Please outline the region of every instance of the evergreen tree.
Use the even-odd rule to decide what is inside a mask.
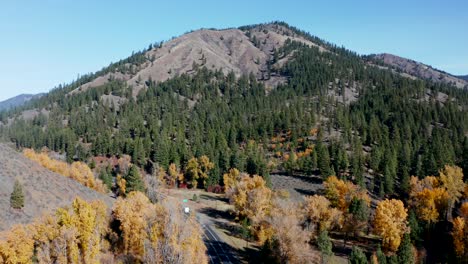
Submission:
[[[351,264],[367,264],[368,262],[366,255],[364,253],[359,247],[353,246],[352,251],[350,255],[349,262]]]
[[[331,176],[330,160],[330,156],[327,148],[323,143],[319,141],[316,146],[317,156],[317,166],[319,170],[322,177],[326,177]]]
[[[133,163],[139,165],[137,166],[141,166],[145,165],[145,152],[142,139],[139,138],[135,140],[134,143],[132,154],[132,161]]]
[[[397,254],[398,256],[398,260],[400,264],[414,264],[415,260],[412,248],[411,239],[409,234],[405,234],[403,238],[403,240],[399,247]]]
[[[101,179],[103,183],[107,186],[108,190],[111,190],[113,182],[112,176],[110,170],[110,168],[105,168],[107,169],[101,169],[101,171],[99,175],[99,179]]]
[[[136,165],[132,165],[128,171],[124,178],[126,181],[126,193],[128,193],[134,191],[138,191],[143,192],[144,190],[144,185],[142,180],[137,166]]]
[[[383,252],[382,251],[380,246],[379,244],[377,250],[376,254],[378,262],[378,264],[387,264],[387,258]]]
[[[10,206],[15,209],[20,209],[24,207],[25,198],[24,195],[23,189],[21,184],[17,179],[14,184],[13,191],[11,194],[10,199]]]
[[[318,247],[322,254],[322,263],[327,263],[329,262],[329,258],[333,255],[332,248],[332,243],[328,235],[327,231],[321,231],[317,239],[317,243]]]
[[[421,236],[422,228],[420,225],[415,212],[414,210],[410,210],[408,214],[408,224],[410,228],[410,235],[411,241],[417,245],[417,244],[421,242]]]

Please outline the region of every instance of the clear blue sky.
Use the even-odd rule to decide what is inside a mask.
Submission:
[[[77,75],[98,70],[111,62],[127,57],[134,50],[139,50],[156,41],[166,40],[190,30],[205,27],[221,28],[281,20],[327,40],[363,54],[387,52],[417,60],[454,74],[468,74],[468,0],[450,0],[444,1],[424,0],[320,1],[307,0],[299,1],[259,1],[249,0],[225,1],[221,0],[211,1],[171,1],[43,0],[0,0],[0,100],[22,93],[44,92],[57,85],[75,79]]]

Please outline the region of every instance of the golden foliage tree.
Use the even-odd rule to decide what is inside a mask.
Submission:
[[[226,190],[231,188],[237,184],[240,180],[240,175],[241,175],[238,169],[234,168],[231,168],[228,172],[223,175],[223,181],[225,189]]]
[[[296,203],[292,203],[288,200],[280,200],[278,199],[273,202],[274,204],[271,214],[266,219],[272,232],[268,240],[267,246],[273,257],[278,263],[303,263],[305,258],[309,258],[312,254],[308,241],[309,239],[308,232],[303,229],[301,225],[301,220],[300,209]]]
[[[302,206],[302,210],[304,215],[304,219],[308,226],[308,227],[312,229],[314,235],[318,235],[322,231],[327,231],[334,228],[342,226],[342,212],[336,208],[332,208],[330,202],[327,198],[317,195],[312,196],[305,197],[305,201]]]
[[[344,181],[339,179],[335,176],[330,176],[324,183],[326,195],[326,198],[330,201],[332,206],[337,208],[343,212],[346,212],[351,202],[354,198],[364,200],[368,204],[370,204],[370,199],[366,191],[358,186],[349,181]]]
[[[183,216],[180,208],[180,204],[152,204],[146,196],[139,192],[130,192],[126,199],[119,198],[116,203],[113,212],[114,218],[118,220],[120,224],[119,228],[122,233],[122,238],[124,254],[129,254],[147,263],[207,263],[206,248],[201,237],[201,228],[192,215],[188,220]]]
[[[168,173],[171,183],[175,184],[177,181],[182,182],[184,181],[184,176],[181,172],[180,170],[175,163],[171,163],[168,169]]]
[[[119,197],[114,206],[113,213],[113,217],[120,222],[119,228],[122,233],[122,237],[125,254],[131,254],[137,256],[143,256],[144,250],[144,240],[147,238],[145,218],[152,208],[149,200],[142,192],[130,192],[125,199]]]
[[[81,162],[75,162],[70,165],[65,162],[57,160],[51,159],[46,152],[37,153],[31,149],[24,149],[23,154],[28,158],[39,163],[42,166],[63,176],[71,178],[75,180],[85,186],[93,189],[97,191],[102,193],[106,193],[107,189],[105,185],[100,179],[96,179],[93,173],[89,167],[85,163]]]
[[[0,262],[7,264],[13,264],[32,263],[32,260],[34,248],[34,241],[31,236],[31,232],[25,227],[21,225],[18,225],[13,227],[11,231],[6,235],[6,239],[4,241],[0,241]]]
[[[387,249],[394,252],[397,250],[401,242],[403,235],[408,232],[407,220],[407,212],[402,201],[394,199],[389,200],[385,199],[378,204],[375,212],[374,225],[374,229],[377,234],[382,237],[383,241],[383,246]]]
[[[444,208],[446,203],[447,196],[446,192],[443,188],[439,187],[440,183],[436,177],[432,176],[428,176],[420,180],[417,177],[413,176],[410,179],[410,185],[411,189],[410,194],[410,203],[416,210],[417,214],[420,219],[429,223],[433,223],[438,221],[441,212]]]
[[[173,203],[156,204],[146,218],[148,239],[145,242],[145,252],[143,258],[144,263],[207,263],[206,247],[202,239],[202,234],[200,226],[192,214],[187,219],[180,209],[181,204]]]
[[[108,223],[106,206],[101,201],[91,202],[87,202],[77,197],[70,208],[61,208],[57,210],[55,215],[48,215],[41,218],[31,225],[15,227],[6,235],[7,239],[0,242],[0,257],[1,263],[32,263],[33,254],[39,263],[100,263],[101,252],[107,248],[107,244],[104,239],[107,232]]]
[[[460,258],[464,257],[468,257],[467,255],[468,253],[468,227],[466,222],[467,218],[457,217],[453,220],[453,227],[452,234],[455,252]]]
[[[463,173],[461,168],[456,166],[452,166],[446,165],[443,170],[439,171],[440,176],[440,180],[442,187],[446,190],[448,195],[447,204],[447,218],[451,218],[452,209],[455,203],[459,201],[459,199],[463,196],[463,192],[465,188],[465,184],[463,181]]]
[[[193,157],[189,160],[186,166],[186,179],[190,184],[191,182],[192,187],[196,187],[198,182],[201,181],[202,186],[206,185],[206,180],[208,177],[209,172],[214,168],[214,163],[210,161],[208,157],[204,155],[197,159],[197,158]]]
[[[236,212],[239,218],[247,218],[254,222],[261,219],[268,214],[271,208],[271,200],[272,194],[271,189],[268,188],[265,181],[262,177],[255,175],[251,177],[247,174],[242,174],[239,182],[238,182],[227,190],[227,195],[230,200],[231,204],[233,204]]]

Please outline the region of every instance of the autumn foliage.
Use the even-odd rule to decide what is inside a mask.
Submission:
[[[337,208],[343,212],[347,211],[349,206],[354,198],[364,200],[368,204],[370,204],[370,199],[368,195],[366,190],[362,189],[358,186],[349,181],[340,180],[335,176],[330,176],[324,183],[326,195],[326,198],[330,201],[332,206]]]
[[[393,199],[389,200],[387,199],[380,202],[377,206],[375,212],[374,225],[374,229],[377,234],[382,237],[383,241],[383,246],[390,251],[395,252],[398,248],[402,240],[403,235],[409,231],[407,224],[407,212],[402,201]]]
[[[0,236],[0,263],[32,263],[33,257],[39,263],[101,263],[104,258],[113,263],[119,263],[119,258],[131,259],[135,262],[154,263],[207,263],[206,248],[201,237],[201,228],[192,215],[186,219],[180,209],[180,205],[168,204],[152,204],[146,196],[139,192],[130,192],[126,198],[119,197],[115,204],[111,219],[108,214],[108,209],[102,201],[87,202],[77,197],[70,207],[60,208],[52,215],[47,215],[26,226],[20,225],[16,226],[10,231]]]
[[[326,198],[318,195],[310,196],[305,198],[305,201],[302,207],[304,217],[308,227],[313,230],[313,234],[316,235],[323,231],[327,231],[331,229],[341,227],[343,214],[340,210],[331,207],[330,201]]]
[[[200,226],[192,217],[185,221],[183,214],[177,208],[170,205],[152,204],[146,196],[139,192],[130,192],[126,199],[119,198],[114,206],[113,217],[119,224],[118,228],[122,233],[121,239],[124,254],[128,254],[133,256],[137,259],[146,263],[169,263],[175,259],[179,260],[178,263],[207,263],[206,248],[201,238]]]
[[[436,177],[430,176],[426,177],[422,180],[418,180],[418,178],[413,176],[410,180],[411,189],[410,196],[410,201],[411,205],[415,208],[418,215],[420,219],[426,222],[430,223],[434,223],[438,221],[442,213],[445,209],[447,204],[448,194],[446,190],[441,186],[440,181]]]
[[[106,249],[108,245],[104,240],[108,225],[106,207],[102,202],[87,202],[77,197],[71,207],[58,209],[55,215],[48,215],[27,226],[18,226],[12,229],[7,235],[7,240],[0,242],[0,259],[2,263],[31,263],[32,256],[35,255],[39,263],[100,263],[101,251]]]
[[[50,158],[46,152],[37,153],[31,149],[24,149],[23,154],[28,158],[39,163],[42,166],[50,170],[59,174],[77,181],[85,186],[95,190],[102,193],[107,193],[107,188],[100,179],[96,179],[93,173],[89,167],[85,163],[81,162],[73,162],[71,165],[65,162],[57,160]]]
[[[33,255],[34,245],[34,241],[32,238],[31,233],[28,227],[18,225],[13,227],[11,231],[6,234],[6,238],[4,241],[0,241],[0,263],[10,264],[25,263],[30,263]]]

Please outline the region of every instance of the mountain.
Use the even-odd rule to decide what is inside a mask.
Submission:
[[[425,204],[418,205],[411,187],[426,176],[442,174],[444,169],[459,178],[461,170],[445,165],[450,164],[468,171],[468,89],[462,89],[462,80],[420,63],[390,55],[361,56],[354,52],[327,42],[281,22],[276,22],[222,30],[204,29],[191,32],[163,43],[157,43],[101,70],[81,77],[67,85],[57,87],[41,98],[35,99],[22,108],[0,115],[0,138],[12,142],[19,148],[47,148],[72,160],[87,162],[122,195],[126,180],[131,188],[142,187],[136,168],[145,175],[148,196],[157,194],[155,176],[168,186],[186,188],[199,188],[222,192],[225,178],[237,178],[235,168],[259,180],[261,186],[274,186],[271,179],[281,177],[279,188],[292,189],[299,194],[314,196],[320,193],[325,180],[335,181],[329,186],[347,186],[343,196],[361,189],[367,195],[353,198],[353,212],[374,215],[378,204],[386,198],[414,212],[413,216],[421,223],[428,222],[419,215]],[[5,200],[11,191],[13,178],[17,175],[50,192],[51,197],[62,191],[61,184],[39,184],[29,169],[34,164],[17,165],[13,161],[21,158],[14,156],[4,167],[11,163],[10,175],[2,193]],[[421,233],[435,239],[446,239],[447,230],[451,229],[451,221],[445,221],[446,212],[431,212],[436,226],[420,225]],[[426,248],[427,260],[431,263],[446,262],[447,252],[453,252],[452,242],[437,246],[421,238],[421,246]],[[368,245],[376,245],[359,234],[370,228],[370,220],[354,225],[355,219],[350,219],[354,234],[351,245],[362,239]],[[347,198],[331,197],[343,201],[343,214],[349,214]],[[123,174],[121,168],[127,168],[131,160],[133,173]],[[329,234],[334,238],[346,236],[341,230]],[[301,181],[313,182],[314,187],[301,186]],[[294,188],[287,179],[298,180]],[[457,217],[458,209],[454,208],[452,217]],[[126,156],[124,165],[117,161]],[[127,175],[125,181],[116,175]],[[46,198],[35,205],[47,203]],[[18,166],[20,173],[13,173]],[[352,251],[349,247],[340,251]]]
[[[273,87],[285,81],[285,77],[275,76],[266,76],[269,68],[285,64],[289,58],[284,59],[272,65],[271,61],[273,53],[282,47],[286,41],[297,41],[309,46],[318,46],[322,52],[326,49],[298,32],[282,24],[273,23],[254,27],[245,27],[237,29],[216,30],[212,29],[203,29],[194,31],[160,44],[151,45],[149,49],[136,54],[128,59],[109,70],[75,89],[69,94],[72,94],[105,84],[112,80],[122,80],[134,89],[134,97],[145,85],[145,81],[149,79],[153,81],[160,82],[185,73],[195,73],[197,68],[205,67],[211,70],[219,70],[226,74],[232,72],[237,76],[253,74],[258,80],[264,80],[268,87]]]
[[[459,75],[461,76],[456,76],[457,78],[462,79],[466,81],[468,81],[468,75]]]
[[[414,77],[440,83],[444,83],[453,85],[459,88],[465,88],[468,84],[468,79],[461,77],[454,76],[450,74],[440,70],[434,68],[428,65],[409,59],[386,53],[382,53],[384,54],[370,55],[370,59],[371,58],[378,61],[391,68]]]
[[[23,223],[28,223],[33,219],[38,217],[57,208],[70,205],[74,198],[79,197],[89,200],[103,200],[108,204],[112,204],[112,199],[105,195],[90,189],[73,180],[49,171],[38,164],[28,159],[10,147],[4,144],[0,144],[0,198],[0,210],[2,213],[0,217],[0,231],[7,229],[14,224]],[[12,193],[15,180],[19,180],[22,185],[25,196],[25,207],[21,210],[17,210],[10,208],[10,194]]]
[[[36,99],[41,97],[45,94],[43,93],[39,94],[22,94],[8,99],[1,102],[0,103],[0,111],[7,110],[24,105],[27,102],[33,99]]]

